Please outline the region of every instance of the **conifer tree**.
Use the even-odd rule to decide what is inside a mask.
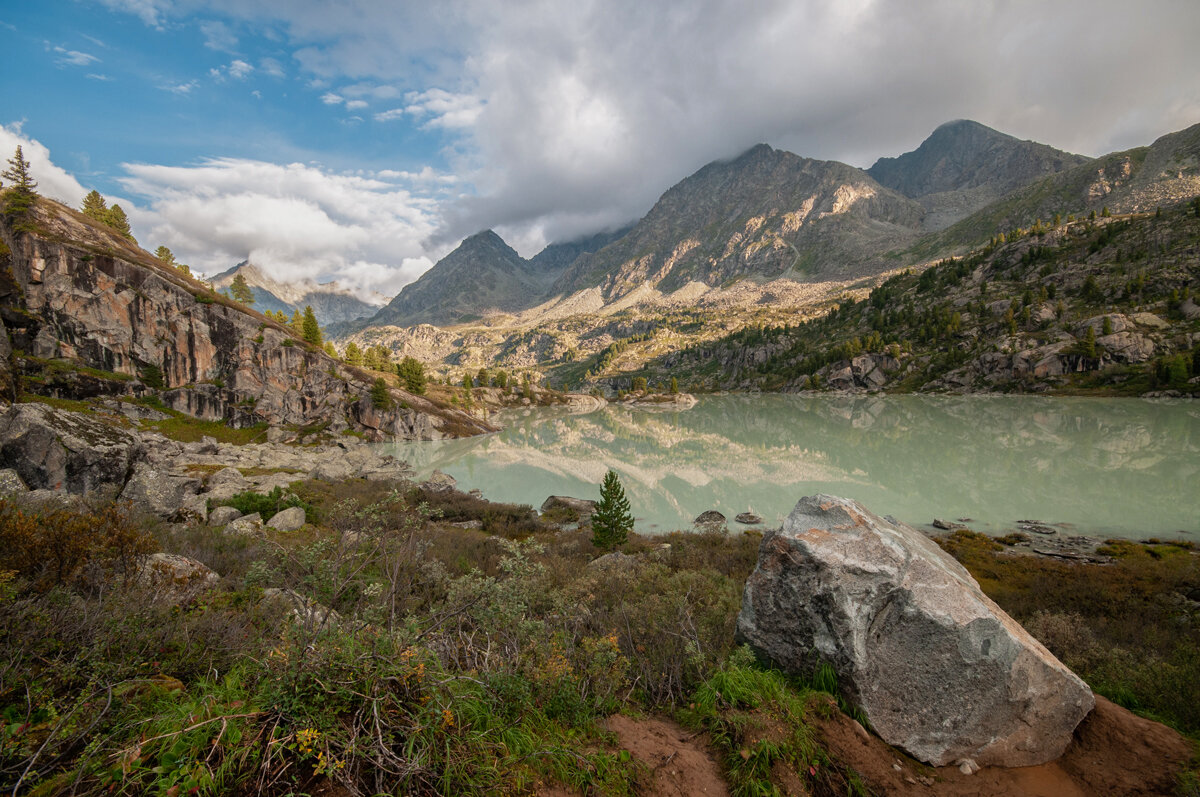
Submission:
[[[597,503],[591,519],[593,534],[592,542],[598,548],[610,550],[627,543],[629,531],[633,529],[634,519],[630,510],[630,505],[615,471],[610,469],[606,473],[600,489],[600,499]]]
[[[397,374],[403,382],[407,391],[419,395],[424,394],[427,382],[424,365],[414,357],[406,356],[397,365]]]
[[[320,327],[311,306],[306,306],[303,317],[302,326],[302,330],[304,338],[307,342],[320,346],[322,342],[322,335]]]
[[[164,262],[165,264],[173,266],[177,265],[176,259],[170,249],[164,245],[160,245],[155,251],[154,255],[158,259]]]
[[[358,366],[362,366],[362,352],[355,342],[351,341],[346,346],[344,354],[345,362],[350,365]]]
[[[327,355],[331,357],[336,359],[338,358],[338,354],[332,342],[328,340],[324,342],[323,349]]]
[[[14,216],[22,214],[33,206],[37,184],[32,178],[29,171],[30,163],[23,158],[22,146],[18,145],[13,157],[8,160],[9,168],[3,171],[2,177],[9,184],[4,200],[4,210],[6,214]]]
[[[298,336],[303,337],[304,331],[304,321],[303,317],[298,309],[295,309],[291,318],[288,324],[291,328]]]
[[[252,305],[255,301],[254,295],[243,274],[239,272],[234,277],[230,286],[230,295],[234,300],[246,305]]]
[[[670,393],[673,395],[679,393],[679,386],[678,381],[676,377],[672,376],[670,382]]]
[[[375,380],[373,384],[370,392],[372,404],[376,409],[383,410],[391,409],[392,403],[392,399],[386,383],[384,379],[381,377]]]
[[[93,189],[84,198],[81,208],[82,213],[90,218],[103,223],[107,223],[108,208],[106,200],[98,191]]]
[[[108,226],[112,228],[124,237],[136,243],[127,217],[124,211],[119,204],[113,204],[108,210],[104,221]]]

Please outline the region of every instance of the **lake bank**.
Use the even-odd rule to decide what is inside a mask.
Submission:
[[[1188,401],[990,396],[702,396],[694,409],[678,412],[612,406],[576,416],[561,410],[518,411],[500,417],[505,429],[487,437],[388,446],[386,450],[409,462],[421,479],[436,468],[454,476],[462,490],[480,489],[490,500],[540,505],[549,494],[595,498],[603,473],[616,469],[630,498],[639,532],[652,534],[691,528],[695,516],[714,508],[729,518],[751,510],[769,527],[778,525],[800,496],[820,492],[848,496],[918,527],[927,527],[936,518],[997,536],[1024,531],[1041,540],[1079,535],[1200,539],[1194,485],[1200,482],[1200,406]]]

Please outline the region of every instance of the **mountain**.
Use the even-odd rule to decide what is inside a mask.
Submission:
[[[494,232],[488,230],[469,237],[416,281],[406,286],[388,305],[377,312],[364,326],[411,326],[419,324],[451,325],[480,319],[491,312],[518,312],[538,304],[542,296],[571,263],[583,254],[593,252],[623,234],[624,230],[600,233],[578,240],[550,245],[531,259],[524,259]]]
[[[1021,187],[921,242],[912,252],[913,257],[926,257],[956,251],[985,242],[991,237],[1017,228],[1028,227],[1040,219],[1044,224],[1055,216],[1082,215],[1107,208],[1114,213],[1148,211],[1200,194],[1200,124],[1158,138],[1149,146],[1111,153],[1074,166]]]
[[[920,204],[883,186],[863,171],[839,162],[808,159],[760,144],[733,160],[711,163],[668,190],[627,235],[597,252],[578,259],[555,284],[552,293],[566,294],[599,286],[606,301],[617,299],[644,285],[666,293],[696,281],[715,287],[747,277],[777,278],[788,274],[799,279],[846,277],[879,271],[883,263],[883,253],[916,240],[924,213]]]
[[[336,281],[321,284],[309,279],[292,282],[281,282],[273,279],[252,263],[244,261],[212,278],[213,286],[219,290],[228,289],[236,275],[241,274],[251,289],[255,299],[254,308],[261,312],[280,311],[289,316],[296,310],[302,312],[306,306],[311,306],[319,324],[326,326],[373,316],[388,299],[380,294],[375,294],[366,302],[353,292]]]
[[[1047,145],[1016,138],[970,120],[957,120],[939,126],[917,149],[894,158],[880,158],[867,172],[882,185],[920,201],[927,211],[924,226],[926,230],[940,230],[1014,190],[1046,176],[1089,161],[1086,157],[1061,151]]]
[[[147,399],[176,412],[238,428],[262,424],[299,427],[318,425],[334,434],[349,430],[369,439],[424,439],[490,431],[490,427],[453,408],[401,391],[384,403],[371,394],[377,375],[339,363],[317,347],[295,339],[295,331],[208,289],[203,283],[161,262],[112,229],[52,200],[40,199],[24,216],[0,215],[0,383],[14,400],[22,393],[53,399],[89,399],[108,396]]]

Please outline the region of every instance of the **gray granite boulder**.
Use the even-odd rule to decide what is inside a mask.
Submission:
[[[212,526],[222,526],[226,525],[242,516],[242,512],[234,507],[230,506],[218,506],[213,508],[208,518],[208,524]]]
[[[138,583],[153,592],[155,599],[178,604],[190,601],[202,592],[216,587],[220,580],[220,576],[201,562],[184,556],[166,553],[155,553],[145,558],[138,573]]]
[[[134,471],[121,494],[121,498],[134,502],[158,517],[170,520],[187,514],[185,507],[189,498],[196,496],[200,488],[200,482],[198,478],[174,476],[160,471],[145,463],[138,463],[135,467]]]
[[[225,533],[233,535],[257,535],[262,533],[263,529],[263,524],[260,513],[254,513],[237,518],[228,523],[225,528]]]
[[[420,487],[431,492],[445,492],[453,490],[457,487],[457,482],[455,478],[439,470],[434,470],[426,481],[421,483]]]
[[[0,415],[0,467],[15,469],[29,489],[64,490],[78,495],[107,489],[114,495],[123,488],[135,463],[144,457],[143,446],[136,435],[85,414],[60,410],[42,403],[13,404]]]
[[[587,522],[595,512],[597,501],[566,496],[551,495],[543,503],[540,509],[541,513],[554,512],[567,516],[576,516],[581,523]]]
[[[287,532],[296,531],[303,527],[306,521],[306,517],[305,510],[301,507],[290,507],[274,514],[266,525],[270,528],[278,531]]]
[[[239,493],[252,489],[250,483],[236,467],[226,467],[210,475],[206,484],[207,496],[215,501],[226,501]]]
[[[909,526],[880,518],[849,499],[818,495],[801,499],[780,530],[766,533],[760,545],[757,567],[746,583],[737,636],[785,669],[808,674],[819,661],[831,663],[848,698],[862,709],[882,739],[935,766],[972,761],[980,765],[1031,766],[1057,758],[1071,740],[1074,729],[1095,704],[1091,690],[983,593],[967,571],[933,542]]]
[[[11,468],[0,469],[0,496],[27,493],[28,488],[23,481],[17,471]]]

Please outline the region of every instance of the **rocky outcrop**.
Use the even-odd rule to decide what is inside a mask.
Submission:
[[[545,500],[539,509],[542,514],[550,513],[554,515],[574,519],[570,522],[587,523],[595,511],[597,502],[593,500],[576,498],[568,496],[551,495]]]
[[[149,556],[142,562],[138,575],[138,584],[151,591],[155,599],[176,604],[186,603],[205,591],[215,588],[220,580],[220,576],[201,562],[184,556],[166,553],[156,553]]]
[[[963,567],[915,529],[877,517],[852,500],[820,495],[801,499],[779,532],[768,532],[761,542],[757,567],[747,582],[737,626],[738,636],[785,669],[808,674],[819,661],[832,664],[848,697],[863,710],[882,739],[935,766],[968,761],[979,765],[1030,766],[1056,758],[1070,742],[1074,728],[1094,706],[1092,692],[1081,681],[986,596]]]
[[[198,494],[202,485],[198,478],[185,476],[177,476],[162,472],[147,463],[138,463],[120,495],[123,499],[135,502],[159,517],[170,520],[180,519],[189,512],[188,499]]]
[[[136,435],[80,413],[59,410],[43,404],[12,404],[0,417],[0,467],[13,468],[30,489],[62,490],[76,494],[90,493],[100,489],[120,490],[131,475],[134,465],[143,455],[143,445]]]
[[[60,360],[123,377],[111,380],[121,391],[163,387],[163,401],[172,408],[200,418],[224,421],[238,427],[261,423],[277,426],[328,423],[332,432],[353,428],[375,439],[454,436],[492,430],[466,413],[396,390],[390,410],[363,411],[374,376],[337,362],[317,348],[295,338],[295,332],[209,290],[200,283],[164,265],[113,232],[56,203],[41,201],[21,228],[3,223],[0,230],[11,251],[10,266],[16,289],[4,299],[17,311],[2,315],[16,348],[36,358]]]

